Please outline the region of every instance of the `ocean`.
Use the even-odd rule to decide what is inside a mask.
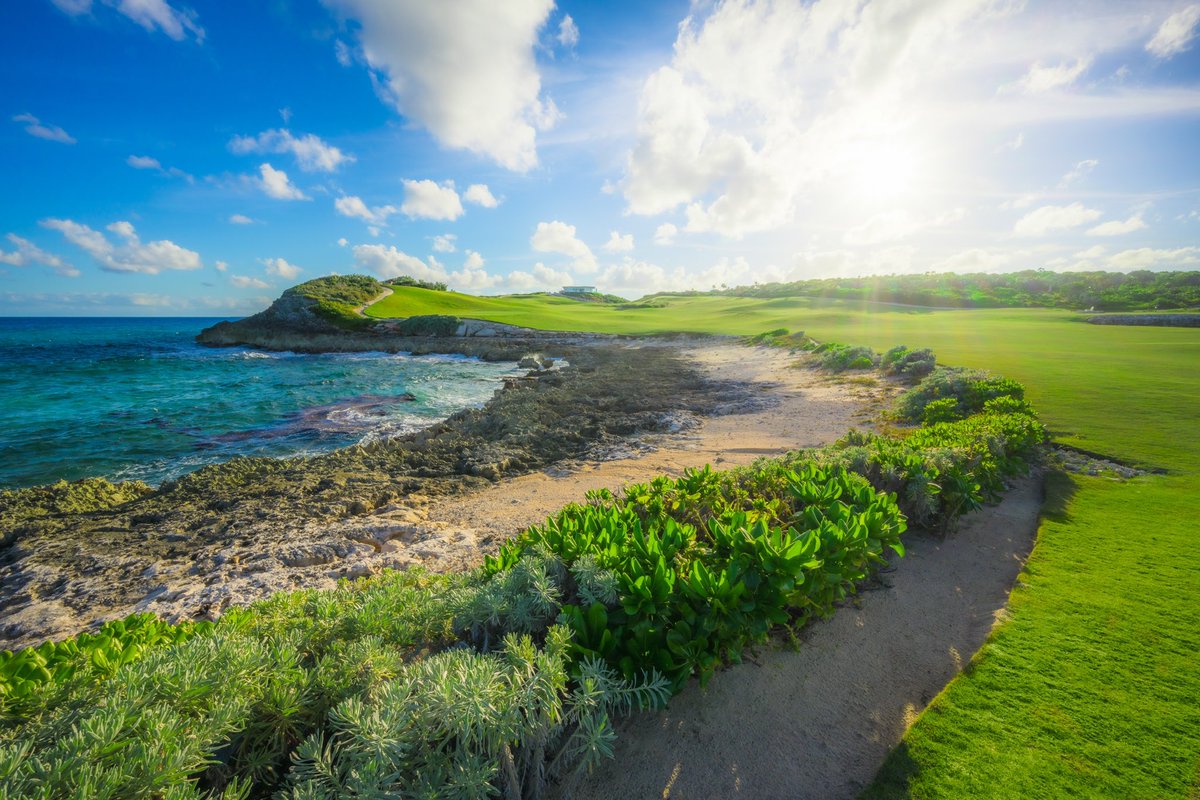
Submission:
[[[486,363],[462,357],[369,353],[308,355],[198,346],[193,336],[219,319],[181,318],[0,318],[0,488],[9,489],[92,476],[157,483],[238,455],[284,457],[317,453],[419,430],[462,409],[483,404],[514,370],[512,363]]]

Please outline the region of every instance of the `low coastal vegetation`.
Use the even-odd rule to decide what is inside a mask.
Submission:
[[[722,290],[714,293],[732,296],[765,298],[810,297],[845,300],[862,300],[920,306],[952,308],[1042,307],[1112,311],[1191,308],[1200,306],[1200,271],[1179,272],[1139,270],[1127,273],[1098,271],[1057,273],[1044,270],[1025,270],[1011,273],[938,273],[806,280],[788,283],[767,283]]]
[[[1006,478],[1021,473],[1035,459],[1046,436],[1017,384],[974,373],[932,374],[903,396],[900,413],[919,420],[933,398],[961,401],[957,419],[877,434],[852,433],[834,445],[723,472],[704,469],[590,496],[518,536],[475,571],[438,576],[416,569],[340,584],[336,590],[282,593],[209,624],[169,631],[163,623],[136,617],[75,641],[9,655],[0,666],[0,784],[10,796],[317,798],[378,795],[533,798],[571,787],[596,761],[612,754],[614,718],[638,708],[659,707],[694,675],[706,682],[721,665],[740,660],[744,648],[828,614],[894,552],[903,555],[901,536],[909,521],[948,530],[958,517],[1001,493]]]

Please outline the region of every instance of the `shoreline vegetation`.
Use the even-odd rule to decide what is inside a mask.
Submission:
[[[932,352],[898,347],[881,354],[777,329],[745,344],[781,348],[822,370],[908,386],[877,431],[851,431],[836,443],[729,470],[696,470],[589,496],[519,535],[478,568],[434,574],[419,568],[383,573],[321,590],[259,585],[267,599],[226,611],[217,623],[172,627],[138,616],[93,635],[8,655],[0,666],[0,780],[15,793],[87,785],[111,797],[171,792],[194,797],[331,797],[374,792],[535,798],[569,791],[614,748],[613,722],[637,709],[660,708],[694,676],[703,683],[750,645],[797,634],[809,620],[828,616],[895,554],[903,555],[902,535],[910,524],[952,536],[957,519],[1000,497],[1008,485],[1040,462],[1048,436],[1018,382],[982,371],[938,366]],[[473,355],[542,351],[569,362],[567,369],[537,369],[487,404],[398,443],[301,460],[239,459],[148,492],[122,485],[82,484],[80,496],[54,486],[38,495],[5,494],[0,511],[21,522],[3,553],[70,560],[78,544],[55,545],[68,533],[127,556],[114,574],[136,582],[130,549],[159,546],[152,559],[189,561],[199,538],[222,537],[224,546],[260,544],[295,512],[330,523],[380,510],[417,517],[420,503],[543,466],[628,435],[671,430],[679,416],[737,412],[741,388],[707,382],[664,342],[569,336],[524,338],[497,325],[482,336],[410,337],[344,326],[330,317],[360,308],[354,293],[314,296],[284,296],[265,315],[209,329],[200,341],[269,347],[298,342],[349,343],[479,348]],[[915,773],[897,749],[872,791],[904,793]],[[325,572],[339,554],[306,550]],[[213,567],[243,569],[248,562],[217,555]],[[98,597],[78,589],[71,601],[92,608]],[[397,286],[383,303],[407,292],[442,290]]]

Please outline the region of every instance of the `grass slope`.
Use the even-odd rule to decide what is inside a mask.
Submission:
[[[1195,520],[1200,517],[1200,369],[1200,330],[1091,326],[1069,311],[1026,309],[952,311],[798,298],[658,297],[664,308],[619,309],[542,296],[478,298],[458,294],[402,290],[367,310],[372,316],[448,313],[549,329],[622,333],[698,332],[751,334],[783,326],[814,337],[884,348],[900,343],[934,349],[942,363],[986,368],[1026,383],[1029,397],[1061,442],[1172,473],[1118,484],[1101,478],[1052,477],[1039,539],[1012,599],[1009,622],[1001,626],[965,673],[950,684],[918,720],[868,791],[868,797],[1197,797],[1200,793],[1200,628],[1200,572],[1195,555]]]

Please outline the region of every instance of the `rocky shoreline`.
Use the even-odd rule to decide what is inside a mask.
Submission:
[[[110,619],[145,609],[171,619],[216,617],[225,609],[285,589],[331,586],[336,580],[419,563],[438,570],[468,566],[490,543],[462,541],[469,533],[427,521],[438,498],[467,492],[568,459],[603,459],[606,452],[627,452],[630,441],[687,428],[700,416],[734,411],[746,397],[745,386],[706,380],[669,342],[572,336],[539,338],[401,337],[372,332],[237,328],[204,332],[209,344],[244,344],[303,352],[355,350],[460,354],[513,361],[536,352],[568,362],[510,381],[482,408],[465,410],[416,434],[314,457],[289,459],[239,458],[203,469],[156,488],[91,480],[87,502],[65,501],[47,488],[7,492],[0,502],[0,610],[0,647],[15,648],[72,635]]]

